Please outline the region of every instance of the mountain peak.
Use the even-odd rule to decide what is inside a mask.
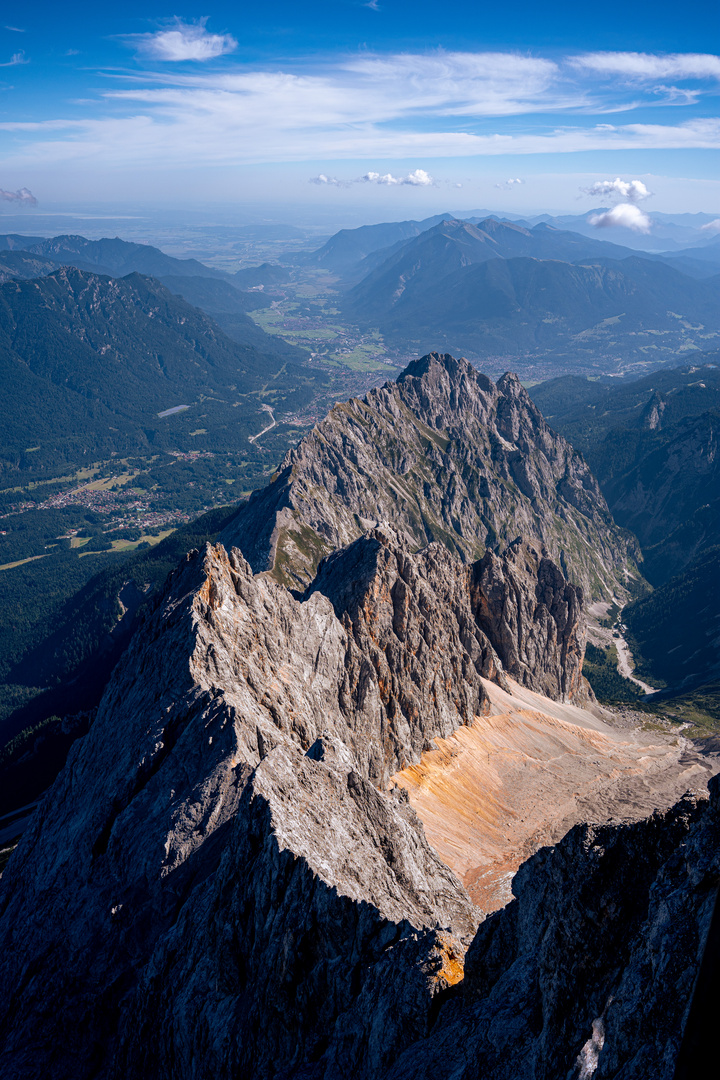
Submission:
[[[503,374],[497,383],[498,390],[505,394],[517,395],[519,391],[525,392],[520,379],[516,373],[509,371]]]
[[[448,353],[431,352],[416,360],[410,362],[397,379],[397,384],[402,384],[406,379],[423,377],[435,369],[443,370],[454,379],[459,373],[476,376],[478,371],[464,358],[457,359]]]
[[[585,462],[546,424],[513,373],[495,383],[464,359],[433,351],[408,365],[395,384],[389,383],[361,398],[337,405],[282,462],[273,485],[255,493],[228,524],[222,535],[223,543],[239,547],[256,572],[265,571],[288,586],[305,589],[323,556],[352,542],[382,519],[408,538],[415,551],[436,540],[467,563],[480,559],[488,548],[502,551],[518,534],[535,540],[590,597],[601,598],[622,587],[628,556],[627,542],[612,522],[604,500]],[[576,528],[585,537],[581,546],[573,539]]]

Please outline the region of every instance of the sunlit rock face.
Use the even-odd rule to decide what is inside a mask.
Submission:
[[[376,397],[382,408],[351,402],[352,427],[320,428],[269,489],[235,520],[252,556],[218,545],[186,556],[150,609],[107,687],[94,721],[42,802],[0,882],[0,1023],[3,1079],[144,1080],[251,1077],[258,1080],[382,1080],[437,1076],[553,1080],[581,1069],[608,1077],[636,1059],[662,1080],[683,1034],[688,990],[704,941],[715,871],[715,810],[692,798],[641,822],[649,806],[668,807],[687,787],[702,789],[712,768],[679,739],[617,735],[596,714],[580,674],[584,647],[583,578],[609,580],[624,561],[584,466],[529,407],[517,381],[508,376],[495,386],[461,361],[429,355]],[[666,1026],[658,1019],[661,979],[652,966],[657,942],[678,995]],[[478,544],[478,520],[492,505],[503,514],[511,543]],[[553,529],[562,520],[563,536],[580,535],[575,583],[561,569],[570,559]],[[407,484],[429,469],[422,521],[411,513]],[[495,902],[477,906],[467,890],[487,868]],[[391,523],[371,528],[351,506],[361,497]],[[336,455],[337,502],[327,499],[329,446]],[[408,423],[408,447],[401,456],[394,426]],[[623,814],[626,825],[576,825]],[[536,849],[576,826],[555,848]]]
[[[520,536],[534,541],[588,597],[607,598],[624,587],[637,552],[634,540],[615,525],[599,488],[582,457],[547,425],[514,374],[506,374],[495,384],[465,360],[434,352],[410,364],[396,382],[370,392],[365,398],[338,404],[282,462],[273,483],[250,498],[223,532],[223,543],[240,547],[255,571],[269,570],[278,581],[306,588],[322,556],[349,543],[378,522],[388,522],[417,549],[437,540],[467,563],[480,559],[488,548],[500,552]]]
[[[101,1061],[105,1076],[175,1075],[173,1062],[205,1053],[217,1075],[273,1076],[278,1062],[356,1060],[359,1075],[387,1065],[408,1033],[427,1034],[435,998],[462,977],[462,958],[480,917],[457,877],[428,845],[419,819],[399,787],[387,792],[392,773],[418,760],[435,737],[447,736],[490,711],[486,684],[508,685],[500,653],[477,620],[478,586],[470,569],[437,544],[415,555],[387,528],[369,533],[325,562],[301,600],[221,546],[191,555],[174,575],[113,677],[88,736],[78,744],[3,878],[3,984],[10,1073],[23,1076],[32,1062],[51,1062],[62,1045],[62,1067],[88,1077]],[[563,669],[563,631],[538,637],[539,669]],[[378,1025],[368,1049],[367,1017],[372,1008]],[[44,978],[26,979],[35,964]],[[530,592],[546,588],[536,575]]]

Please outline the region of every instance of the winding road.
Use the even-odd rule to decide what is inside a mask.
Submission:
[[[262,404],[261,409],[269,413],[271,418],[271,423],[255,435],[249,437],[249,441],[253,443],[263,435],[276,426],[277,422],[275,419],[273,409],[268,404]]]

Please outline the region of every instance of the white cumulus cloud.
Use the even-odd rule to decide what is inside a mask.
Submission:
[[[343,180],[323,173],[310,178],[309,182],[316,185],[321,186],[349,187],[354,184],[365,184],[369,183],[384,186],[411,186],[422,187],[435,186],[435,181],[424,169],[416,169],[405,176],[397,177],[390,173],[382,174],[375,171],[370,171],[360,177],[350,180]]]
[[[501,183],[498,183],[494,186],[498,189],[507,190],[526,183],[523,179],[519,178],[510,178],[505,181]]]
[[[701,226],[701,231],[705,231],[712,234],[720,233],[720,217],[712,221],[705,224]]]
[[[596,182],[588,188],[580,189],[592,197],[617,197],[623,202],[629,202],[636,203],[649,197],[651,193],[643,182],[638,180],[625,181],[618,177],[613,180],[602,180]]]
[[[597,228],[610,227],[623,227],[639,233],[649,233],[652,225],[650,218],[638,207],[631,203],[620,203],[608,211],[593,215],[589,219],[589,223]]]
[[[373,171],[367,173],[361,178],[361,182],[378,184],[388,186],[415,186],[424,187],[433,186],[435,182],[433,178],[423,169],[417,169],[403,177],[396,177],[389,173],[385,174],[381,174]]]
[[[322,173],[314,177],[310,178],[309,183],[310,183],[320,186],[332,186],[343,187],[348,186],[346,182],[334,177],[326,176],[328,175]]]
[[[238,43],[231,35],[210,33],[205,27],[206,19],[202,19],[195,23],[188,24],[177,19],[172,27],[165,28],[154,33],[130,35],[124,39],[134,46],[140,54],[156,60],[171,62],[190,60],[206,61],[234,51]]]

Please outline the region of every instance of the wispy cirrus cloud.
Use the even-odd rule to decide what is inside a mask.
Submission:
[[[720,57],[712,54],[656,54],[633,52],[593,52],[569,58],[569,64],[576,69],[596,74],[642,81],[653,81],[657,79],[720,79]]]
[[[371,85],[386,93],[401,93],[405,108],[418,114],[423,111],[458,117],[504,116],[559,109],[577,108],[581,102],[576,93],[571,96],[562,85],[559,67],[554,61],[512,53],[440,52],[433,54],[406,53],[383,56],[362,56],[346,60],[342,67],[347,74],[358,76],[367,85]]]
[[[128,35],[123,40],[134,48],[142,56],[163,62],[198,61],[207,61],[232,52],[237,48],[237,40],[228,34],[217,34],[209,32],[206,27],[207,18],[194,23],[187,23],[177,18],[172,25],[151,33]]]
[[[9,67],[28,64],[30,60],[27,60],[23,51],[12,54],[10,61],[0,63],[0,67]]]
[[[654,111],[643,114],[639,105],[623,103],[614,82],[606,91],[587,73],[618,62],[617,57],[643,57],[644,70],[657,72],[645,54],[586,54],[587,66],[515,53],[439,52],[367,55],[298,62],[292,70],[234,65],[208,70],[174,69],[163,63],[142,72],[109,73],[125,85],[102,92],[95,108],[79,119],[50,118],[34,122],[3,120],[0,129],[14,136],[13,163],[86,162],[163,169],[203,163],[208,166],[301,161],[334,162],[346,158],[372,163],[378,186],[412,185],[411,174],[379,167],[381,163],[433,158],[720,148],[720,118],[696,114],[680,123],[647,123],[647,117],[656,115],[655,86],[632,88],[632,103],[641,100]],[[153,34],[140,35],[147,56],[159,60],[209,59],[235,47],[234,39],[208,33],[205,24],[176,23]],[[610,108],[635,108],[634,122],[619,124],[597,122]],[[338,187],[354,181],[339,179],[327,168],[311,182]],[[690,59],[682,70],[712,71],[711,57],[700,67]],[[616,192],[625,203],[633,200]],[[128,40],[138,47],[138,36]]]
[[[598,125],[588,129],[571,126],[547,132],[534,132],[478,134],[437,129],[424,132],[389,130],[362,117],[353,124],[338,121],[336,117],[281,117],[281,97],[259,101],[256,110],[249,101],[235,101],[233,95],[184,95],[154,100],[151,109],[135,109],[131,116],[83,120],[58,120],[39,122],[0,122],[0,129],[26,139],[10,159],[16,167],[64,162],[165,168],[196,164],[200,155],[205,165],[230,165],[317,160],[427,158],[580,153],[589,151],[717,149],[720,144],[720,119],[692,121],[676,125],[631,124],[622,126]]]
[[[652,93],[661,100],[657,104],[666,105],[689,106],[696,105],[703,91],[697,89],[683,88],[671,85],[660,84],[652,88]]]

